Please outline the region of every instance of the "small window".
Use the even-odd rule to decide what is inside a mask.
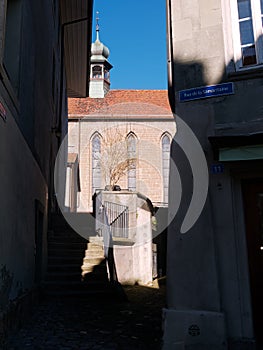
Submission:
[[[164,203],[168,203],[168,196],[169,182],[169,178],[170,158],[170,139],[168,135],[164,135],[162,139],[162,163],[163,187],[163,199]]]
[[[105,69],[104,72],[104,76],[105,80],[109,80],[110,79],[110,75],[109,71]]]
[[[233,20],[234,36],[233,34],[234,40],[235,53],[234,54],[237,68],[243,68],[258,65],[263,63],[262,27],[263,21],[263,0],[237,0],[233,1],[231,0]]]
[[[133,161],[129,169],[128,170],[128,189],[131,191],[136,191],[136,165],[134,161]],[[131,159],[135,160],[136,156],[136,139],[134,135],[133,134],[129,134],[127,138],[127,145],[128,155],[128,159]]]
[[[100,66],[93,66],[92,71],[92,77],[93,79],[97,79],[102,78],[102,67]]]

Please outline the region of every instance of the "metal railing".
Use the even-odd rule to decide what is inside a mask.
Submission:
[[[112,236],[118,238],[128,238],[129,234],[129,209],[127,206],[105,201],[104,206],[110,227],[111,227]]]

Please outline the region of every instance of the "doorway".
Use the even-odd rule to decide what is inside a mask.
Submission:
[[[255,334],[258,343],[262,345],[263,341],[262,327],[263,321],[263,274],[263,178],[258,179],[245,180],[242,185],[243,193],[245,217],[248,258],[250,277],[250,282],[252,302],[253,318]]]

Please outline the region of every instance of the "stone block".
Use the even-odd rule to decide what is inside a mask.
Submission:
[[[184,343],[185,349],[206,350],[227,350],[227,344],[225,330],[225,319],[223,313],[197,310],[187,310],[163,309],[164,329],[164,349],[168,349],[167,345],[176,346],[173,344]],[[178,349],[175,347],[171,347],[171,349]]]

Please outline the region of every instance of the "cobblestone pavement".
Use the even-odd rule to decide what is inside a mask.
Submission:
[[[159,289],[136,286],[125,287],[124,290],[128,298],[128,302],[111,302],[75,300],[47,300],[40,303],[36,308],[30,321],[18,332],[10,337],[7,347],[8,350],[30,350],[34,349],[57,350],[78,350],[97,349],[114,350],[149,349],[153,350],[161,349],[162,330],[161,329],[162,309],[165,305],[165,287]]]

